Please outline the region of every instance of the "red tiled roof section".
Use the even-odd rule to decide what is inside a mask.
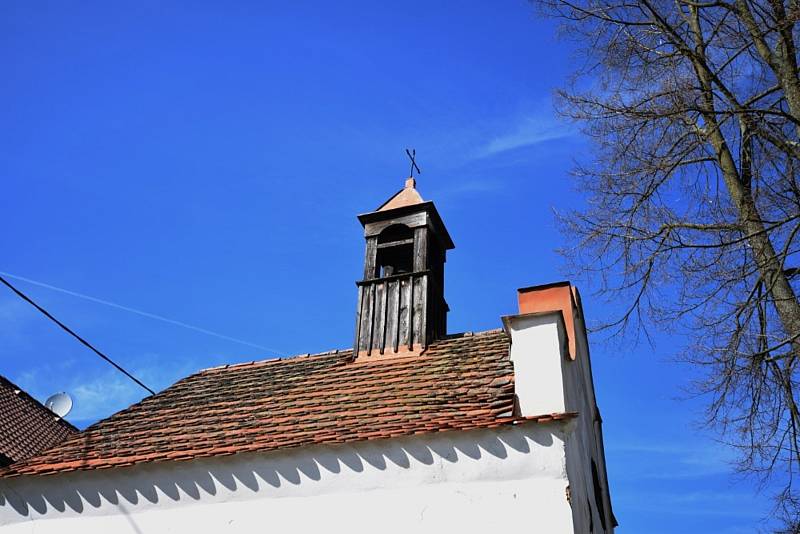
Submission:
[[[77,433],[77,429],[67,422],[54,415],[51,411],[10,381],[0,375],[0,465],[10,462],[17,462],[31,457],[63,441],[68,437]]]
[[[353,362],[351,350],[221,367],[201,371],[89,428],[56,448],[2,473],[7,476],[123,466],[146,462],[216,456],[249,451],[266,451],[315,444],[342,443],[456,429],[467,429],[496,426],[511,422],[514,399],[513,368],[508,356],[508,340],[500,330],[480,334],[452,336],[434,343],[419,357],[371,362]]]

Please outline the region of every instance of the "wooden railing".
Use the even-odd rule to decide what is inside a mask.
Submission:
[[[403,352],[426,347],[430,340],[431,329],[428,320],[429,307],[428,296],[428,285],[431,281],[430,271],[417,271],[357,282],[358,290],[358,304],[355,341],[354,345],[356,353],[360,356],[369,356],[391,352]]]

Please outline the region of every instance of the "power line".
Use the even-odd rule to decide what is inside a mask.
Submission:
[[[72,296],[145,317],[151,319],[167,323],[226,340],[271,352],[281,356],[287,356],[286,353],[267,347],[244,340],[229,336],[180,321],[102,299],[28,278],[12,274],[4,271],[0,271],[0,275]]]
[[[88,348],[147,391],[152,395],[155,395],[155,392],[107,356],[101,352],[60,321],[53,316],[46,310],[20,291],[4,278],[0,275],[0,281],[21,298],[30,304],[65,331],[71,335],[81,343]]]

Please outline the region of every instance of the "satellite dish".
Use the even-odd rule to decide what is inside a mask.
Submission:
[[[62,418],[68,414],[72,408],[73,404],[72,398],[66,392],[59,392],[49,397],[45,402],[45,406],[59,417]]]

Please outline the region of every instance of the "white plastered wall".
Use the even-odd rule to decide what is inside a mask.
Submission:
[[[162,463],[109,470],[0,480],[0,523],[4,534],[125,533],[210,532],[218,533],[285,532],[346,532],[350,533],[399,532],[522,532],[573,533],[572,513],[565,497],[567,482],[565,444],[572,429],[570,422],[529,423],[497,429],[463,432],[451,431],[405,438],[357,443],[351,446],[319,446],[274,453],[237,455],[226,458]]]
[[[505,317],[504,322],[512,341],[510,353],[514,368],[518,409],[521,415],[530,416],[566,412],[577,412],[576,429],[566,444],[566,458],[575,533],[613,533],[600,425],[595,399],[586,334],[578,294],[572,311],[575,326],[576,352],[574,361],[569,355],[569,341],[561,311],[541,312]],[[592,470],[592,460],[596,463],[600,478],[601,491],[598,499],[595,498]]]
[[[587,493],[584,504],[589,500],[595,532],[613,532],[613,514],[611,506],[606,470],[602,431],[602,423],[596,401],[590,354],[583,313],[579,295],[576,291],[573,311],[576,342],[576,355],[572,372],[568,373],[567,387],[570,410],[585,414],[579,419],[576,431],[568,446],[568,471],[584,479]],[[592,459],[595,463],[600,487],[600,494],[595,498],[591,465]]]
[[[504,318],[506,329],[511,337],[510,358],[514,365],[515,389],[520,415],[531,416],[555,413],[562,413],[568,410],[565,390],[564,365],[567,340],[560,311],[543,313],[527,314]]]

